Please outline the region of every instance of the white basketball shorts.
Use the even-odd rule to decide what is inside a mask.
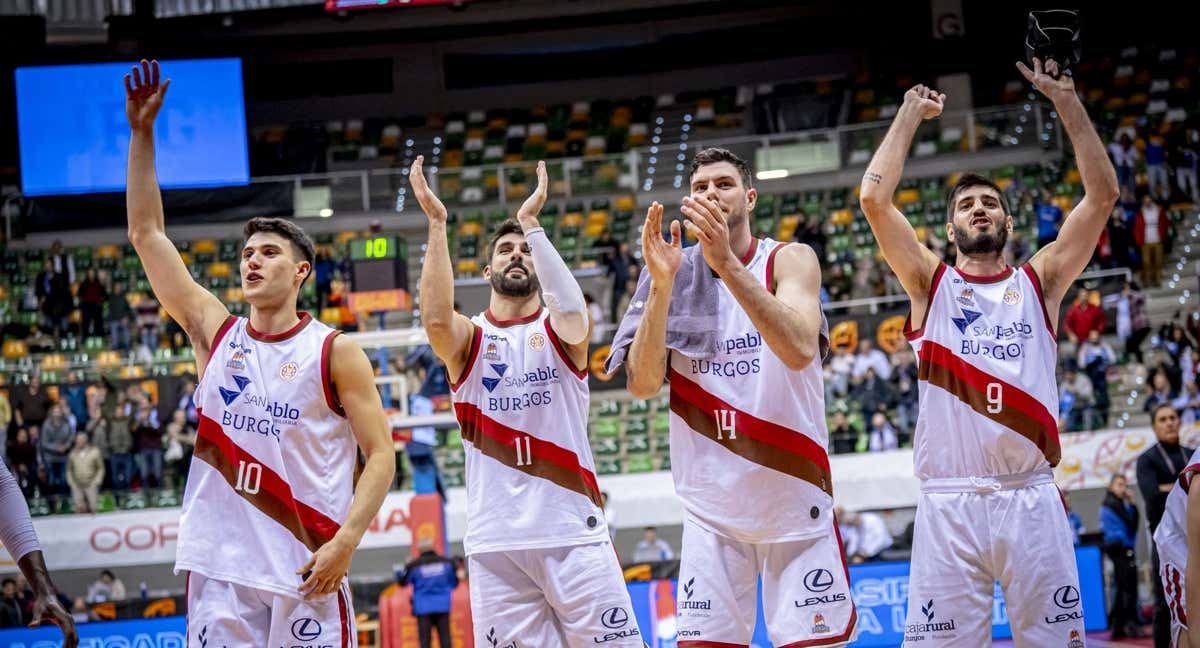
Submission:
[[[348,582],[344,579],[336,593],[309,601],[282,596],[276,593],[209,578],[190,571],[187,577],[187,648],[251,646],[331,646],[335,648],[349,648],[357,645],[354,615]]]

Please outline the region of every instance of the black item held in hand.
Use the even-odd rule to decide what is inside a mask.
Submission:
[[[1043,62],[1052,59],[1057,63],[1061,74],[1080,61],[1082,50],[1082,42],[1080,34],[1080,16],[1077,10],[1056,9],[1041,11],[1030,11],[1028,18],[1028,29],[1025,43],[1027,61],[1032,69],[1034,57]]]

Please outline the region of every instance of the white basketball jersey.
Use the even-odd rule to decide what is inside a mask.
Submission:
[[[1175,485],[1167,496],[1163,515],[1153,537],[1161,559],[1165,562],[1170,562],[1178,568],[1182,568],[1187,564],[1188,546],[1187,523],[1187,505],[1189,488],[1194,475],[1200,471],[1200,449],[1192,455],[1187,467],[1182,470]],[[1179,591],[1183,591],[1181,584],[1176,584]]]
[[[810,537],[827,531],[831,519],[832,487],[828,458],[822,369],[819,357],[799,372],[789,369],[766,345],[756,327],[722,281],[718,277],[720,346],[714,358],[694,360],[674,350],[670,354],[670,457],[676,491],[689,514],[701,527],[742,542],[773,542]],[[747,270],[773,292],[773,257],[785,244],[762,238],[746,263]]]
[[[467,554],[585,544],[609,540],[587,433],[589,393],[586,371],[576,370],[550,325],[547,310],[540,310],[522,319],[499,321],[489,311],[472,318],[475,328],[466,368],[453,388],[453,401],[463,437],[466,458],[467,520],[464,548]]]
[[[299,324],[283,334],[267,335],[255,332],[247,319],[230,317],[218,332],[195,396],[200,422],[183,503],[177,549],[176,570],[194,571],[212,579],[223,580],[299,599],[302,578],[295,573],[317,549],[334,536],[347,515],[352,497],[357,445],[336,398],[330,375],[330,351],[337,332],[303,312]]]
[[[915,474],[919,479],[1000,476],[1048,469],[1057,464],[1061,453],[1057,429],[1058,392],[1055,375],[1057,345],[1044,304],[1040,283],[1031,267],[1010,268],[995,277],[975,277],[941,263],[934,275],[924,326],[914,332],[906,321],[905,332],[918,357],[919,412],[914,435]]]

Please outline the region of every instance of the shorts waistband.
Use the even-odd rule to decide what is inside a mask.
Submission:
[[[922,493],[951,493],[970,492],[985,493],[1019,489],[1026,487],[1044,484],[1053,483],[1053,474],[1049,471],[1034,471],[1009,475],[960,478],[934,478],[923,480],[920,487]]]

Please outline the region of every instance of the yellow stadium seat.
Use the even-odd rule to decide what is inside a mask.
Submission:
[[[121,367],[119,371],[119,376],[124,379],[139,379],[145,377],[145,370],[143,366],[139,365],[127,365]]]
[[[836,225],[847,225],[851,224],[854,218],[854,213],[849,209],[834,210],[830,215],[831,222]]]
[[[584,230],[585,235],[589,237],[599,237],[605,230],[605,223],[595,223],[589,222]]]
[[[1067,171],[1064,178],[1064,182],[1069,185],[1081,185],[1081,176],[1077,168],[1072,168]]]
[[[334,307],[327,307],[321,309],[318,319],[323,323],[332,326],[337,326],[340,322],[340,313],[338,308]]]
[[[215,240],[208,239],[204,239],[193,242],[192,251],[195,254],[215,254],[217,251],[217,244]]]
[[[357,234],[352,231],[343,231],[336,234],[335,241],[336,245],[341,246],[345,245],[351,240],[357,238]]]
[[[96,254],[98,258],[107,259],[116,259],[121,257],[121,252],[119,247],[115,245],[104,245],[97,248]]]
[[[4,358],[9,359],[14,359],[28,356],[28,349],[23,341],[10,339],[3,342],[2,353]]]
[[[213,262],[208,267],[208,276],[214,278],[229,278],[232,274],[232,269],[229,263],[223,262]]]
[[[479,272],[480,267],[478,261],[475,259],[463,259],[457,262],[456,269],[459,274],[474,274]]]
[[[102,368],[112,368],[121,364],[121,356],[117,351],[109,350],[98,352],[96,359],[97,365]]]
[[[179,253],[181,259],[185,265],[191,265],[193,258],[190,252],[181,251]]]
[[[459,225],[459,236],[479,236],[482,232],[482,226],[480,222],[475,221],[471,222],[464,222]]]
[[[242,288],[238,287],[228,287],[224,293],[224,301],[227,303],[234,303],[243,301],[244,297]]]
[[[1013,182],[1013,178],[995,178],[994,181],[996,184],[1002,191],[1007,189]]]
[[[562,223],[563,226],[574,227],[580,227],[583,221],[583,214],[579,212],[571,212],[564,215]]]
[[[778,233],[779,239],[785,241],[793,239],[795,231],[798,226],[800,219],[799,215],[789,215],[781,218],[779,225]]]
[[[604,224],[608,222],[609,215],[607,210],[594,210],[589,213],[587,219],[588,224],[599,223]]]
[[[46,371],[61,370],[66,367],[66,358],[60,353],[50,353],[43,357],[40,365],[42,370]]]
[[[633,211],[636,207],[636,201],[633,196],[625,195],[616,198],[615,205],[615,209],[618,211]]]
[[[897,195],[897,204],[902,206],[914,203],[920,199],[920,195],[918,191],[914,189],[901,190]]]

